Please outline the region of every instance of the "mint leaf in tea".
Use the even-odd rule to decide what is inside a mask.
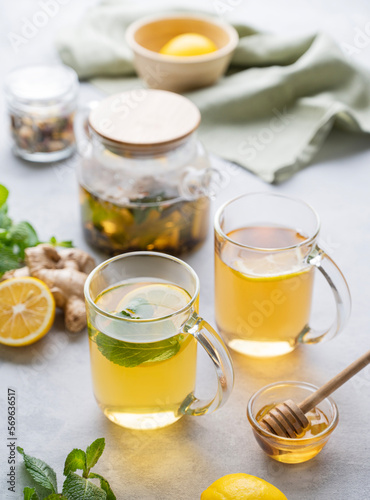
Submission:
[[[135,367],[147,362],[163,361],[172,357],[180,350],[180,343],[183,336],[179,335],[159,342],[147,343],[134,343],[121,341],[110,337],[99,332],[95,339],[99,350],[107,359],[116,364],[127,367]]]

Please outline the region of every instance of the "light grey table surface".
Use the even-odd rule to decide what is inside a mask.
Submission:
[[[95,403],[92,393],[86,332],[76,335],[66,334],[60,314],[50,334],[36,344],[21,349],[0,347],[0,498],[22,498],[22,488],[30,483],[20,464],[17,469],[17,494],[7,491],[6,404],[7,386],[17,389],[17,442],[30,454],[44,459],[54,467],[61,483],[63,462],[68,452],[74,447],[85,448],[95,437],[106,437],[106,450],[96,470],[107,477],[119,499],[162,500],[197,500],[204,489],[216,479],[228,473],[243,472],[259,476],[275,484],[292,500],[364,500],[370,498],[370,433],[368,419],[370,408],[370,368],[366,369],[335,394],[335,400],[339,406],[340,422],[327,447],[313,461],[293,466],[278,464],[265,456],[255,442],[245,415],[246,404],[251,394],[265,384],[278,380],[304,380],[320,385],[370,347],[370,289],[369,285],[370,213],[370,140],[368,136],[357,136],[334,132],[312,164],[283,185],[271,187],[246,171],[214,158],[214,163],[225,170],[228,179],[213,203],[213,210],[224,201],[246,191],[271,191],[301,197],[315,207],[322,219],[321,242],[341,267],[350,284],[353,300],[352,316],[344,332],[329,343],[303,347],[280,359],[259,361],[233,354],[236,376],[234,391],[227,405],[212,415],[196,418],[186,417],[166,429],[147,433],[122,429],[105,419]],[[35,225],[42,240],[54,235],[61,239],[72,239],[76,246],[90,251],[82,236],[74,168],[77,160],[72,160],[56,165],[38,165],[20,161],[11,155],[4,101],[1,97],[0,181],[10,189],[9,211],[15,220],[28,219]],[[234,6],[230,15],[260,28],[273,31],[297,33],[321,29],[330,32],[345,49],[349,44],[356,49],[352,57],[355,63],[370,65],[370,36],[358,44],[358,30],[370,30],[370,7],[368,1],[300,0],[258,0],[225,2]],[[25,18],[31,18],[39,8],[39,1],[19,0],[9,2],[1,1],[1,75],[26,62],[53,62],[56,58],[53,43],[54,34],[64,24],[75,21],[94,1],[82,0],[61,6],[58,14],[17,52],[12,50],[7,37],[10,32],[19,33]],[[185,258],[198,273],[201,281],[201,313],[213,323],[213,241],[210,221],[209,239],[199,251]],[[333,312],[328,289],[318,278],[314,309],[315,322],[327,322]],[[207,360],[202,354],[199,358],[199,385],[203,394],[214,389],[214,376]],[[101,94],[93,88],[85,83],[81,90],[81,103]],[[202,4],[214,8],[216,2],[209,1]],[[104,258],[94,254],[99,262]]]

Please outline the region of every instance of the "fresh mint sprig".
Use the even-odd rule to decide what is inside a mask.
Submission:
[[[19,268],[24,265],[25,253],[26,248],[33,247],[43,243],[48,243],[55,246],[65,247],[69,248],[73,246],[71,241],[59,242],[53,235],[48,242],[44,242],[40,241],[36,231],[29,222],[23,221],[16,223],[9,217],[7,203],[9,192],[7,188],[0,184],[0,277],[7,271]]]
[[[62,493],[58,493],[56,473],[51,467],[41,460],[26,454],[22,448],[17,447],[18,452],[23,456],[26,469],[37,484],[51,493],[42,500],[116,500],[116,497],[111,488],[107,480],[102,476],[90,471],[97,463],[103,452],[105,447],[105,438],[99,438],[86,448],[86,452],[80,449],[73,449],[68,455],[65,461],[64,470],[65,478],[62,489]],[[24,500],[41,500],[35,488],[26,487],[24,490]],[[99,486],[89,479],[97,479],[100,484]],[[82,471],[82,476],[76,474],[77,469]]]

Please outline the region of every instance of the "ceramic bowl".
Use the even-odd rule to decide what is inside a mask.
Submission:
[[[134,64],[137,72],[149,88],[155,88],[177,92],[182,92],[211,85],[217,81],[226,71],[238,42],[238,34],[232,26],[210,16],[176,15],[145,17],[131,24],[126,31],[126,39],[134,54]],[[176,36],[185,33],[198,33],[211,39],[216,45],[218,49],[212,53],[185,57],[164,55],[159,53],[160,49],[171,39]]]
[[[261,409],[267,405],[280,403],[288,399],[298,402],[303,400],[318,388],[313,385],[303,382],[287,381],[289,382],[279,382],[268,385],[264,387],[254,394],[250,399],[247,408],[247,416],[257,442],[264,452],[276,461],[287,463],[299,463],[304,462],[313,458],[322,450],[338,423],[338,410],[336,405],[333,400],[329,397],[325,399],[317,406],[327,417],[329,424],[325,429],[314,436],[298,438],[295,439],[279,437],[262,429],[256,419],[256,415]]]

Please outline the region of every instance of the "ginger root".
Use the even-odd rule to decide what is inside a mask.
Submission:
[[[63,308],[65,315],[65,324],[67,329],[72,332],[80,332],[86,325],[86,314],[83,289],[88,274],[92,271],[95,266],[95,261],[89,254],[79,249],[64,249],[58,250],[53,246],[46,244],[42,244],[35,247],[30,247],[25,250],[27,267],[5,273],[2,279],[29,275],[37,278],[45,282],[50,289],[54,297],[57,307]]]

